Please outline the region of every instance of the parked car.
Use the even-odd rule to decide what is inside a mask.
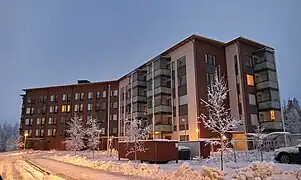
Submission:
[[[275,160],[282,163],[292,163],[301,164],[301,144],[299,144],[299,145],[291,147],[287,147],[276,149],[275,150]]]

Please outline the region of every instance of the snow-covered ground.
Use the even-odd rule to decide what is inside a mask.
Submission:
[[[169,180],[173,179],[177,180],[200,179],[204,179],[208,178],[221,180],[224,179],[228,180],[233,179],[237,180],[254,179],[278,180],[283,179],[296,179],[301,178],[301,166],[292,164],[281,164],[272,162],[273,158],[273,153],[263,153],[264,162],[260,162],[260,155],[257,151],[235,152],[236,158],[234,163],[233,152],[226,153],[225,160],[225,171],[219,171],[220,162],[219,155],[215,153],[211,159],[197,159],[185,161],[179,161],[179,163],[171,162],[167,164],[159,164],[159,165],[134,162],[130,162],[124,159],[118,162],[116,150],[110,158],[107,152],[99,152],[95,153],[95,159],[92,161],[92,152],[87,151],[83,151],[75,153],[68,151],[49,151],[45,152],[39,152],[38,154],[46,156],[49,158],[73,164],[85,166],[91,168],[114,173],[119,173],[132,176],[141,177],[145,177],[151,179],[160,179]]]

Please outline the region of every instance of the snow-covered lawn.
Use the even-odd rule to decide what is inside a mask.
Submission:
[[[260,158],[256,151],[236,152],[236,164],[231,156],[232,152],[226,154],[225,169],[222,173],[219,169],[220,161],[218,154],[209,159],[197,159],[186,161],[179,161],[179,163],[171,162],[167,164],[149,164],[137,162],[132,162],[125,160],[118,161],[116,151],[113,152],[113,156],[109,157],[106,152],[98,152],[93,161],[92,158],[92,152],[86,151],[77,152],[76,156],[74,152],[66,151],[50,151],[46,152],[40,152],[40,155],[45,155],[52,159],[102,170],[109,172],[120,173],[127,175],[140,176],[153,179],[176,180],[203,179],[229,180],[232,179],[236,180],[259,179],[274,180],[287,179],[292,180],[300,178],[301,179],[301,165],[285,164],[270,162],[273,158],[273,153],[263,153],[264,162],[259,162]]]

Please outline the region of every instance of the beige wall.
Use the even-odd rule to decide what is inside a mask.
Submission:
[[[197,139],[197,135],[196,131],[197,127],[197,110],[196,93],[196,89],[195,84],[196,86],[195,77],[195,63],[194,58],[195,60],[194,53],[194,46],[192,40],[184,45],[166,55],[170,56],[172,62],[175,61],[175,65],[177,65],[176,60],[184,56],[186,57],[186,64],[187,90],[187,99],[189,103],[188,104],[188,116],[189,128],[186,132],[189,136],[190,140],[192,140]],[[179,139],[180,135],[184,135],[185,131],[174,131],[172,135],[172,139]],[[179,102],[177,97],[175,100],[177,116],[175,117],[176,119],[176,124],[179,130],[179,123],[178,125],[179,120],[178,111],[179,111],[178,106]],[[175,80],[175,86],[178,87],[177,77],[176,79]],[[176,92],[176,96],[178,93],[178,88],[175,88]],[[175,75],[176,78],[177,76],[177,72],[176,70]]]
[[[227,69],[228,85],[230,90],[229,94],[230,106],[231,115],[235,118],[240,119],[238,105],[239,101],[237,93],[236,80],[236,78],[237,78],[239,83],[240,83],[240,92],[244,92],[242,90],[241,81],[242,83],[240,68],[239,52],[237,43],[235,43],[231,45],[226,47],[225,49],[226,57]],[[234,66],[235,66],[234,60],[234,56],[237,55],[237,60],[239,73],[238,77],[237,77],[236,77],[235,70]],[[243,121],[243,125],[236,129],[239,131],[245,131],[245,121],[244,123]],[[244,103],[242,103],[242,115],[241,119],[244,121]],[[241,97],[242,102],[243,101],[243,97]]]

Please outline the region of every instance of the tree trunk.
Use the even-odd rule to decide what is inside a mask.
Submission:
[[[223,160],[224,162],[223,158],[224,144],[222,136],[223,137],[222,135],[221,138],[221,153],[220,151],[221,155],[221,169],[223,172],[224,166]]]
[[[94,159],[94,148],[92,151],[93,161]]]

